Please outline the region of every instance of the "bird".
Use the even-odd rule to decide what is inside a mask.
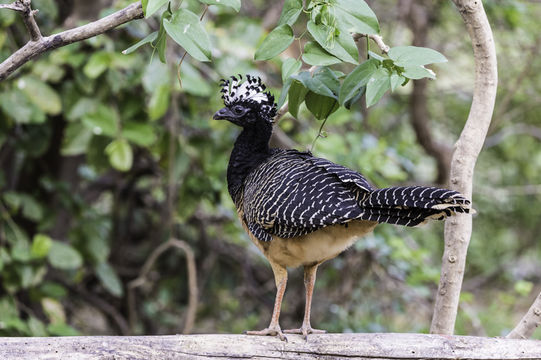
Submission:
[[[260,77],[240,74],[220,81],[224,106],[213,115],[214,120],[226,120],[242,128],[234,144],[227,169],[227,187],[236,209],[240,222],[252,241],[268,260],[272,269],[276,286],[275,303],[269,326],[262,330],[244,332],[249,335],[270,335],[288,341],[284,333],[301,334],[306,340],[309,334],[324,334],[325,330],[312,328],[310,318],[312,299],[318,266],[335,257],[348,248],[357,240],[370,233],[380,222],[408,226],[418,226],[432,219],[440,220],[458,213],[473,213],[471,202],[457,191],[423,186],[402,186],[378,189],[371,185],[365,177],[358,172],[307,152],[291,149],[270,148],[269,143],[277,110],[273,95],[267,90]],[[287,269],[301,266],[304,270],[305,300],[304,318],[300,328],[282,331],[279,322],[280,311],[288,276]]]

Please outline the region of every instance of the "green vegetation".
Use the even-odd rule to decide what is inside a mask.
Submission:
[[[459,15],[450,3],[416,2],[427,21],[424,30],[413,24],[408,10],[389,0],[370,2],[370,7],[348,0],[310,1],[304,10],[301,1],[276,2],[255,0],[185,1],[143,1],[146,17],[103,35],[57,49],[27,64],[0,85],[0,337],[87,334],[154,334],[182,332],[189,296],[185,254],[173,247],[157,258],[142,284],[132,285],[152,251],[172,237],[184,240],[195,253],[199,294],[194,332],[238,332],[267,325],[274,297],[274,284],[270,268],[241,228],[226,188],[225,175],[229,153],[239,129],[210,119],[222,105],[217,81],[239,72],[262,76],[281,105],[288,101],[290,113],[280,120],[279,127],[299,149],[313,148],[314,154],[360,171],[377,186],[435,182],[439,165],[423,148],[411,120],[414,106],[425,106],[431,139],[449,148],[458,137],[470,108],[473,79],[472,47]],[[493,124],[476,169],[473,201],[477,209],[456,333],[498,336],[508,333],[541,289],[538,229],[541,216],[540,87],[541,62],[537,56],[541,43],[537,31],[540,8],[525,1],[503,0],[486,2],[499,53],[500,86]],[[360,331],[428,332],[443,247],[442,224],[432,224],[415,230],[384,225],[320,270],[312,312],[313,325],[333,332]],[[73,26],[88,20],[84,0],[61,6],[50,0],[33,0],[42,33],[51,34],[64,24]],[[0,62],[22,46],[28,38],[19,14],[0,8]],[[302,319],[304,294],[301,271],[293,270],[284,301],[281,320],[283,329],[298,326]],[[355,42],[349,33],[382,34],[390,50],[386,55],[366,37]],[[413,82],[423,78],[434,79],[421,94],[413,93]],[[130,4],[123,0],[110,9],[93,8],[97,18]],[[422,105],[412,99],[420,95]]]

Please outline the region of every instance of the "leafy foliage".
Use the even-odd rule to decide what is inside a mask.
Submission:
[[[238,129],[209,119],[220,106],[217,81],[234,73],[262,74],[281,105],[288,101],[290,114],[279,122],[284,133],[303,148],[320,135],[314,154],[359,170],[377,186],[433,182],[435,165],[423,151],[407,120],[412,80],[435,77],[426,66],[447,61],[437,50],[407,46],[403,18],[395,18],[388,2],[372,2],[376,14],[362,1],[312,1],[286,0],[275,30],[263,31],[261,17],[279,2],[253,2],[246,6],[237,0],[205,1],[185,0],[178,9],[178,2],[143,0],[147,21],[130,22],[122,29],[56,50],[29,64],[0,86],[0,335],[28,335],[121,334],[129,316],[130,282],[138,277],[143,264],[153,250],[174,234],[189,243],[196,255],[200,293],[196,332],[238,332],[267,324],[273,297],[270,268],[253,249],[238,222],[224,182],[229,151]],[[524,125],[538,127],[539,60],[534,57],[528,71],[526,50],[534,43],[539,9],[507,0],[487,5],[487,10],[498,15],[497,42],[508,53],[500,59],[502,84],[511,84],[523,69],[527,73],[515,93],[502,85],[502,97],[511,99],[494,124],[492,144],[485,150],[476,169],[475,206],[478,210],[468,261],[466,287],[457,324],[458,333],[504,335],[517,320],[539,288],[538,206],[539,143],[535,138],[508,130],[519,119]],[[414,230],[384,226],[333,261],[321,267],[315,297],[312,323],[332,331],[427,331],[441,254],[441,224]],[[438,68],[438,82],[429,82],[426,100],[435,138],[451,145],[459,134],[470,104],[471,56],[460,20],[451,6],[439,3],[429,38],[452,62]],[[153,266],[145,283],[133,291],[135,302],[134,333],[179,333],[189,294],[184,258],[173,251],[164,253]],[[0,10],[0,59],[4,59],[23,43],[24,26],[13,13]],[[44,34],[49,34],[70,15],[58,11],[54,2],[36,2]],[[392,47],[387,55],[359,44],[361,56],[349,33],[379,34],[381,30]],[[286,295],[282,318],[282,328],[298,326],[303,312],[303,297]],[[292,271],[287,294],[303,294],[302,274]],[[177,63],[186,50],[187,55],[180,69],[182,87],[177,80]],[[508,27],[529,29],[517,40]],[[252,61],[255,54],[269,61]],[[74,18],[86,16],[72,9]]]

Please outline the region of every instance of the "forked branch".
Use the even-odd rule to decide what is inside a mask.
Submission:
[[[4,8],[19,11],[23,13],[23,18],[31,36],[31,40],[0,64],[0,81],[4,80],[16,70],[29,61],[39,55],[47,51],[96,36],[127,22],[144,17],[140,0],[133,3],[125,8],[94,22],[49,36],[42,37],[34,18],[36,10],[32,10],[30,6],[31,0],[19,0],[7,6],[2,7]]]

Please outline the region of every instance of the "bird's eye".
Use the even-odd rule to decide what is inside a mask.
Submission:
[[[241,113],[245,110],[244,109],[242,106],[238,105],[234,107],[233,110],[234,112],[238,114],[243,114]]]

